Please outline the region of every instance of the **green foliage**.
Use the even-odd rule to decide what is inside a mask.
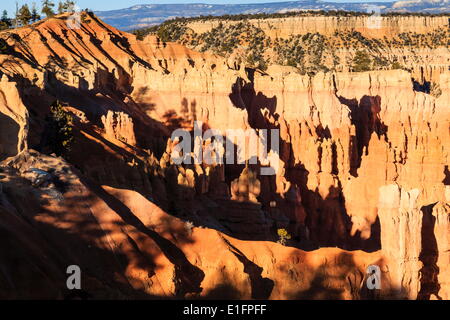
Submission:
[[[53,7],[56,5],[50,0],[43,0],[42,3],[42,8],[41,12],[47,16],[45,17],[50,17],[54,16],[55,12],[54,14]]]
[[[58,13],[61,14],[67,12],[73,12],[75,4],[75,2],[73,1],[68,0],[64,1],[59,1],[58,6]]]
[[[374,55],[376,56],[372,56],[372,69],[378,70],[381,69],[386,69],[393,63],[389,63],[389,62],[385,57]]]
[[[85,24],[90,24],[92,20],[91,21],[92,16],[92,12],[91,12],[86,9],[81,15],[81,22]]]
[[[3,22],[9,21],[8,14],[7,10],[3,10],[1,20]]]
[[[309,33],[302,35],[295,35],[291,36],[287,39],[276,39],[274,49],[278,56],[277,61],[279,64],[288,66],[297,67],[302,74],[314,74],[320,71],[328,71],[328,68],[324,65],[324,61],[327,55],[332,55],[327,50],[330,46],[326,37],[318,33]]]
[[[156,34],[161,41],[166,42],[170,41],[172,42],[177,41],[183,44],[203,52],[209,50],[221,56],[226,56],[230,54],[239,47],[247,47],[248,51],[245,56],[241,57],[244,60],[251,66],[263,70],[267,70],[267,62],[264,58],[264,52],[270,40],[259,27],[258,28],[247,22],[241,22],[227,26],[221,23],[209,31],[199,35],[194,33],[191,29],[187,28],[183,19],[168,21],[158,26],[145,29],[136,30],[133,32],[140,41],[147,35],[151,33]]]
[[[340,11],[326,11],[311,12],[305,11],[280,14],[232,15],[216,16],[204,16],[189,18],[178,18],[166,21],[160,25],[133,31],[137,38],[142,40],[147,34],[155,34],[163,41],[175,41],[195,50],[203,52],[208,51],[221,56],[227,57],[232,55],[235,62],[239,64],[243,62],[251,67],[265,70],[268,64],[278,64],[297,68],[299,73],[312,75],[318,72],[339,71],[345,70],[348,65],[351,70],[356,72],[405,68],[397,61],[395,56],[381,54],[389,48],[402,48],[406,47],[431,48],[446,47],[450,46],[450,29],[442,28],[423,34],[411,32],[401,33],[393,37],[376,38],[366,37],[356,30],[344,31],[337,31],[332,35],[324,35],[317,32],[291,36],[287,38],[280,38],[272,39],[255,23],[248,20],[291,17],[296,16],[370,16],[370,13],[360,13]],[[198,34],[189,27],[189,23],[209,21],[215,26],[208,31]],[[341,51],[356,52],[354,59],[349,61],[341,61],[339,57]],[[417,14],[389,14],[386,16],[448,16],[448,14],[439,15]]]
[[[182,37],[186,30],[186,27],[182,24],[176,24],[166,23],[168,24],[163,23],[163,25],[158,29],[156,33],[162,42],[176,41]]]
[[[215,16],[211,15],[205,16],[202,15],[197,17],[178,17],[173,19],[167,20],[162,24],[158,26],[154,26],[147,28],[140,29],[144,36],[153,33],[163,25],[172,23],[179,24],[186,24],[190,22],[198,21],[202,22],[214,20],[227,21],[242,21],[252,19],[258,19],[265,20],[263,19],[283,18],[305,16],[324,16],[347,17],[352,17],[369,16],[373,13],[338,10],[328,10],[330,11],[322,10],[304,10],[300,11],[296,11],[281,13],[273,13],[269,14],[265,13],[251,14],[243,14]],[[422,16],[427,17],[448,16],[448,13],[441,13],[437,14],[427,13],[408,13],[392,12],[390,13],[384,13],[380,16]]]
[[[65,7],[64,3],[60,1],[59,0],[58,7],[58,14],[60,14],[64,13],[66,8]]]
[[[391,69],[403,69],[403,67],[398,61],[394,61],[391,65]]]
[[[287,240],[291,239],[291,236],[286,229],[282,229],[282,228],[277,230],[277,233],[279,237],[279,240],[277,242],[283,245],[286,245],[287,241]]]
[[[247,56],[246,61],[247,65],[251,67],[259,69],[263,71],[267,70],[267,64],[262,56],[255,53],[251,53]]]
[[[371,70],[371,59],[368,53],[364,50],[365,51],[357,51],[353,60],[352,70],[355,72],[362,72]]]
[[[132,31],[133,34],[137,36],[139,40],[143,40],[144,37],[149,34],[155,34],[162,25],[155,25],[155,26],[139,29]]]
[[[139,40],[143,40],[144,39],[146,35],[145,31],[144,31],[141,29],[133,31],[133,34],[137,36],[135,37]]]
[[[132,33],[137,36],[138,40],[143,40],[146,35],[150,34],[154,34],[158,36],[162,42],[177,41],[186,33],[186,29],[183,23],[171,23],[172,20],[162,23],[162,24],[146,28],[134,30]]]
[[[10,18],[8,18],[8,13],[5,9],[2,14],[2,16],[0,20],[0,30],[2,30],[10,28],[12,24],[12,22]]]
[[[16,17],[21,24],[24,25],[28,25],[32,18],[32,15],[29,8],[27,4],[24,4],[20,9],[17,17]]]
[[[62,104],[58,101],[55,101],[50,108],[50,113],[46,120],[47,124],[47,133],[48,145],[53,153],[54,152],[57,156],[66,156],[70,150],[73,140],[73,125],[72,127],[73,120],[72,116],[65,111]]]
[[[434,97],[438,98],[442,95],[442,91],[439,84],[434,82],[431,82],[430,89],[430,95],[434,96]]]
[[[42,18],[41,17],[38,12],[35,4],[33,2],[33,6],[31,12],[31,20],[33,23],[38,21]]]
[[[35,3],[33,3],[31,10],[27,4],[23,5],[16,13],[15,19],[9,19],[7,10],[3,10],[2,15],[0,19],[0,30],[10,29],[16,21],[22,25],[27,25],[31,22],[32,23],[39,21],[41,18],[36,7]]]

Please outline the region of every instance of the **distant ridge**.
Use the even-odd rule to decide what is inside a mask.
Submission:
[[[352,3],[345,3],[329,2],[317,0],[304,0],[300,1],[278,2],[243,4],[209,4],[201,3],[179,4],[158,4],[138,5],[128,8],[109,11],[101,11],[95,12],[99,17],[109,24],[122,30],[128,30],[155,25],[161,23],[166,20],[177,17],[190,17],[211,15],[218,16],[226,14],[280,13],[303,10],[339,10],[365,12],[371,12],[374,6],[379,7],[382,13],[389,12],[409,12],[432,13],[441,13],[450,12],[450,0],[412,0],[392,2]]]

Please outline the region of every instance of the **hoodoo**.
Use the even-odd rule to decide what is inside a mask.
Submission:
[[[0,299],[62,299],[67,296],[65,269],[76,264],[81,270],[81,288],[95,299],[141,299],[174,298],[203,299],[450,299],[450,64],[448,16],[384,16],[377,32],[367,27],[367,16],[344,17],[316,14],[279,18],[257,17],[243,21],[229,21],[225,18],[174,20],[136,35],[115,29],[90,12],[81,12],[79,29],[68,26],[71,13],[62,13],[19,28],[0,31],[0,226]],[[374,292],[365,285],[372,269],[379,270],[380,287]],[[208,156],[211,161],[173,161],[174,149],[181,158],[194,160],[196,151]],[[215,315],[218,309],[199,309],[191,304],[188,313]],[[43,183],[35,184],[36,169],[48,178]],[[275,164],[278,168],[270,174],[260,173]],[[177,128],[186,133],[183,138],[172,135]],[[191,151],[180,148],[182,142],[190,142]],[[262,161],[260,151],[276,161]],[[220,161],[228,156],[242,161]]]

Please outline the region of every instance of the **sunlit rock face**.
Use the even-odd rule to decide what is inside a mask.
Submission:
[[[64,298],[64,268],[76,260],[88,275],[82,286],[96,298],[157,297],[291,299],[450,298],[448,256],[450,200],[450,74],[448,68],[438,68],[423,77],[439,85],[439,96],[417,90],[408,71],[332,72],[301,76],[295,68],[272,65],[264,72],[236,64],[207,52],[203,54],[149,35],[143,41],[107,25],[92,15],[86,15],[80,29],[68,29],[64,15],[27,27],[0,34],[12,51],[0,55],[0,158],[2,162],[0,227],[8,240],[1,242],[2,270],[16,298]],[[176,128],[194,129],[194,121],[202,121],[201,133],[214,128],[226,138],[227,130],[279,130],[280,149],[277,153],[280,167],[274,175],[260,175],[260,164],[251,164],[248,156],[242,164],[218,163],[175,164],[171,156],[179,141],[170,136]],[[72,118],[74,141],[64,158],[45,153],[45,133],[49,107],[57,98]],[[375,292],[366,289],[367,266],[380,266],[382,287]],[[38,186],[28,178],[35,168],[51,174],[50,182]],[[282,246],[277,230],[285,229],[290,237]],[[16,262],[26,256],[28,265],[18,268]],[[211,141],[201,141],[197,147],[205,150]],[[11,297],[8,290],[2,291],[0,286],[0,297]]]

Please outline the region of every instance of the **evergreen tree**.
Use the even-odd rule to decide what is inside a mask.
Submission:
[[[73,12],[71,13],[75,12],[75,3],[74,1],[66,0],[65,3],[67,10],[67,12]]]
[[[58,14],[61,14],[67,11],[67,7],[66,7],[65,3],[64,3],[61,1],[59,1],[58,6]]]
[[[50,114],[46,118],[46,124],[44,136],[45,136],[46,144],[50,152],[54,152],[58,156],[67,156],[72,144],[73,140],[73,119],[71,115],[64,110],[63,104],[59,101],[55,101],[50,108]]]
[[[18,21],[23,25],[28,25],[32,18],[32,16],[27,3],[20,8],[19,13],[17,17]]]
[[[6,20],[8,20],[8,14],[7,10],[3,10],[1,20],[3,22]]]
[[[3,10],[1,20],[1,22],[6,24],[9,23],[10,23],[10,19],[8,18],[8,14],[7,10]]]
[[[0,20],[0,30],[2,30],[7,29],[11,27],[12,23],[10,18],[8,18],[8,13],[5,9],[2,14],[2,16]]]
[[[358,72],[369,71],[371,68],[371,60],[369,54],[365,51],[357,51],[353,60],[353,70],[354,72]]]
[[[58,13],[61,14],[67,12],[72,12],[74,11],[75,3],[74,1],[67,0],[63,2],[61,1],[59,1],[58,6]]]
[[[36,6],[35,2],[34,4],[33,2],[31,16],[31,21],[34,22],[35,22],[41,19],[41,17],[38,13]]]
[[[52,8],[56,5],[51,1],[49,0],[43,0],[42,3],[42,8],[41,12],[47,16],[45,17],[52,17],[54,14],[54,12]]]

